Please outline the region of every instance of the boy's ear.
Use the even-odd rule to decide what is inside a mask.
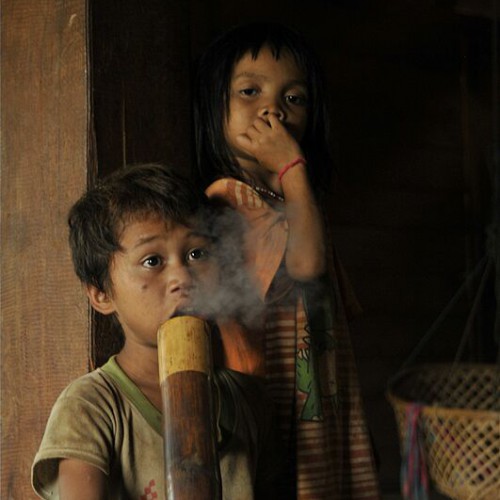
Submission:
[[[92,307],[97,311],[104,315],[108,315],[115,312],[114,303],[108,293],[104,292],[93,285],[88,284],[86,287],[86,292],[89,299]]]

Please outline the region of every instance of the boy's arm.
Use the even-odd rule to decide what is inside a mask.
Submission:
[[[107,477],[101,470],[96,467],[77,459],[62,459],[59,463],[59,498],[62,500],[105,500],[108,498],[107,487]]]
[[[108,498],[101,488],[104,481],[109,484],[112,475],[111,464],[111,456],[115,440],[123,437],[122,427],[117,408],[118,395],[114,388],[99,370],[85,375],[74,381],[60,394],[51,411],[39,449],[34,459],[32,470],[32,485],[36,493],[42,498],[59,498],[56,493],[60,491],[60,499],[101,499]]]

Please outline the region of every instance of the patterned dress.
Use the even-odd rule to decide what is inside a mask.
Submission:
[[[365,420],[349,334],[346,311],[353,310],[358,307],[341,267],[329,251],[329,278],[320,283],[302,286],[288,278],[284,265],[288,226],[283,212],[270,204],[248,185],[235,179],[226,178],[214,182],[207,190],[208,196],[230,206],[243,216],[247,224],[245,236],[245,255],[249,273],[253,278],[266,305],[264,326],[258,331],[235,325],[220,325],[224,362],[229,368],[265,377],[271,394],[276,402],[280,430],[291,457],[291,474],[297,478],[289,496],[302,500],[339,499],[379,499],[380,495],[369,436]]]

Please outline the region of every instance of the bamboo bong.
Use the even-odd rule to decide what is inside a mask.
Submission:
[[[163,410],[163,423],[166,496],[168,500],[215,500],[221,498],[220,472],[216,444],[216,429],[212,396],[212,377],[213,371],[209,325],[204,321],[194,316],[177,316],[163,323],[158,330],[158,345],[159,371]]]

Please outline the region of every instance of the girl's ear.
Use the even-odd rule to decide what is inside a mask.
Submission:
[[[93,285],[88,284],[86,287],[86,292],[89,299],[92,307],[97,311],[104,315],[108,315],[115,312],[114,302],[109,294],[99,289]]]

